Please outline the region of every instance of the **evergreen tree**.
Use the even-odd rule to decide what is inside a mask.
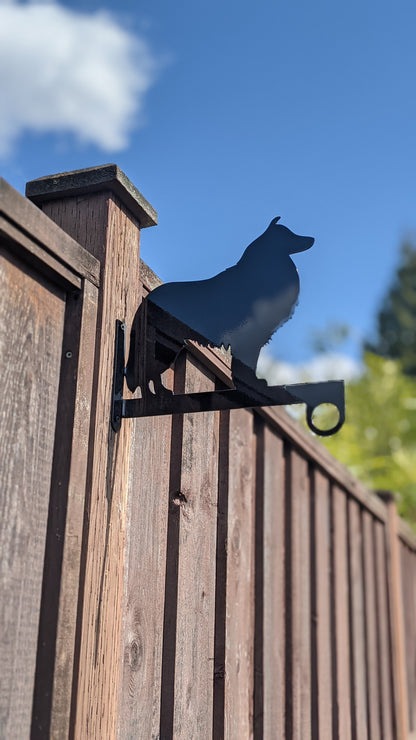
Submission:
[[[416,376],[416,245],[406,241],[402,246],[400,264],[377,317],[377,340],[373,343],[366,343],[366,349],[380,356],[400,360],[404,372],[408,375]]]

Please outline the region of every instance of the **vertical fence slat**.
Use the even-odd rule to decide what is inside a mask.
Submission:
[[[399,543],[402,578],[402,596],[403,602],[404,632],[406,656],[406,673],[407,687],[408,709],[408,717],[409,731],[412,731],[413,719],[413,711],[415,684],[414,667],[415,644],[414,617],[413,581],[412,576],[412,555],[409,549],[401,540]]]
[[[1,247],[0,262],[0,322],[2,330],[0,364],[2,383],[2,408],[1,415],[2,437],[0,448],[0,545],[2,556],[0,579],[1,662],[0,681],[0,733],[11,740],[29,737],[38,635],[38,627],[53,452],[65,306],[65,294],[48,283],[44,277],[17,260]]]
[[[290,596],[291,600],[290,615],[291,621],[290,632],[291,636],[286,689],[286,710],[291,715],[287,717],[286,731],[293,740],[308,740],[311,736],[311,668],[310,557],[310,491],[307,461],[292,449],[290,456],[290,490],[288,494],[290,506],[290,526],[291,552],[290,556],[291,570]]]
[[[374,520],[368,511],[363,511],[363,518],[364,565],[365,583],[364,591],[365,597],[366,621],[366,642],[368,709],[369,735],[372,740],[377,740],[381,737],[380,718],[379,673],[379,664],[377,650],[377,609],[375,587],[374,541],[373,532]]]
[[[253,730],[253,708],[254,668],[253,664],[254,642],[254,472],[255,452],[253,448],[253,414],[244,410],[237,410],[230,412],[228,532],[227,591],[225,678],[225,730],[224,737],[228,740],[236,738],[251,738]]]
[[[263,740],[264,734],[264,610],[265,606],[264,599],[264,577],[266,564],[264,547],[265,543],[265,524],[264,520],[265,508],[264,464],[265,438],[264,423],[256,413],[253,418],[254,425],[253,434],[253,442],[255,450],[254,493],[255,517],[254,544],[254,645],[253,666],[254,674],[253,697],[253,732],[254,740]]]
[[[140,234],[137,223],[118,201],[113,200],[103,185],[103,192],[56,203],[55,215],[72,212],[73,231],[102,261],[102,276],[98,326],[99,348],[95,370],[93,428],[90,439],[88,495],[84,534],[84,558],[82,574],[84,588],[75,725],[75,735],[81,737],[105,737],[112,740],[116,733],[121,673],[120,649],[122,642],[125,549],[128,505],[130,452],[132,420],[124,420],[119,434],[110,429],[109,418],[113,376],[115,319],[122,318],[130,325],[138,303],[139,287],[139,246]]]
[[[327,478],[317,470],[314,474],[315,520],[314,542],[315,558],[315,580],[316,584],[315,603],[316,612],[313,616],[316,632],[316,687],[316,709],[317,715],[315,719],[314,736],[315,740],[332,740],[332,696],[331,651],[334,647],[331,639],[330,600],[330,513],[329,482]]]
[[[351,736],[351,703],[350,680],[350,649],[349,608],[347,546],[347,497],[345,492],[336,486],[333,486],[332,494],[333,498],[334,552],[335,617],[336,635],[336,654],[337,677],[338,731],[340,740],[348,740]]]
[[[230,411],[221,411],[220,416],[219,442],[218,497],[216,570],[215,619],[214,672],[213,721],[213,740],[223,740],[224,736],[225,714],[225,667],[226,645],[227,593],[228,528],[229,476]]]
[[[53,632],[48,621],[57,610],[56,643],[50,647],[54,662],[48,677],[51,682],[52,692],[47,685],[47,700],[51,702],[50,736],[54,738],[67,736],[70,731],[72,688],[73,684],[80,563],[82,546],[82,533],[85,504],[85,490],[88,461],[92,383],[91,368],[94,364],[98,290],[94,285],[84,281],[83,296],[72,297],[73,302],[82,302],[79,328],[73,309],[67,313],[64,344],[73,348],[73,357],[78,357],[77,371],[73,375],[72,383],[63,376],[58,408],[59,425],[65,429],[56,430],[54,461],[51,494],[51,505],[58,517],[51,516],[48,524],[51,540],[56,539],[46,557],[57,561],[57,567],[60,571],[56,581],[48,582],[44,579],[45,634],[39,631],[38,650],[38,661],[39,673],[47,673],[41,655],[41,643],[47,630]],[[59,603],[51,609],[51,600],[56,598],[59,592]],[[75,348],[79,341],[79,356]],[[51,633],[44,642],[51,641]],[[66,488],[67,494],[64,499],[63,492]],[[33,722],[32,729],[33,737],[35,728]]]
[[[415,733],[416,729],[416,555],[415,551],[409,550],[409,578],[412,597],[411,604],[412,626],[412,633],[411,638],[412,650],[410,656],[413,688],[411,699],[410,722],[410,730]]]
[[[173,734],[175,738],[210,737],[212,733],[212,713],[214,658],[215,590],[216,537],[217,517],[219,412],[199,414],[186,414],[183,419],[182,456],[180,491],[171,493],[173,504],[179,507],[179,535],[176,651],[175,658],[175,684]],[[187,358],[186,365],[185,392],[211,390],[214,386],[213,378],[202,370],[192,358]],[[175,556],[168,552],[167,557]]]
[[[160,714],[161,674],[165,576],[167,518],[169,502],[169,477],[171,417],[164,417],[135,420],[133,429],[130,480],[128,538],[128,561],[125,588],[125,598],[123,632],[123,676],[119,715],[119,734],[121,738],[134,737],[138,740],[147,740],[158,735]]]
[[[388,586],[392,653],[393,687],[396,732],[398,740],[408,740],[408,702],[406,676],[406,663],[402,583],[402,570],[400,560],[400,543],[398,531],[398,517],[394,496],[388,492],[379,493],[385,501],[387,506],[386,541]]]
[[[413,687],[411,699],[410,720],[410,731],[415,732],[416,730],[416,554],[414,550],[409,550],[409,574],[410,588],[412,596],[411,604],[412,626],[411,642],[412,648],[409,658],[411,662],[412,683]]]
[[[411,555],[407,546],[402,542],[400,546],[401,552],[401,558],[403,581],[403,598],[404,612],[406,655],[407,688],[408,700],[408,714],[409,732],[412,728],[412,711],[414,691],[413,659],[414,655],[414,648],[413,609],[413,602],[411,570]]]
[[[366,659],[365,624],[363,558],[362,553],[363,543],[360,509],[360,505],[351,498],[348,503],[349,509],[349,548],[350,570],[351,606],[352,630],[352,679],[354,710],[352,714],[354,740],[370,740],[368,732],[367,683],[366,674],[367,670]]]
[[[264,608],[263,619],[263,679],[264,683],[263,708],[263,738],[284,737],[285,678],[284,674],[285,662],[285,606],[284,602],[285,586],[284,574],[285,560],[284,516],[285,496],[285,465],[283,443],[267,426],[264,431],[264,564],[263,597]]]
[[[414,558],[412,551],[406,546],[407,566],[406,571],[407,577],[408,599],[408,637],[407,642],[409,649],[407,657],[408,663],[408,673],[409,677],[408,682],[409,690],[408,688],[409,706],[409,731],[414,730],[415,707],[416,679],[415,671],[416,667],[416,636],[415,623],[416,617],[415,606],[415,588],[414,575],[412,566]]]
[[[376,570],[375,574],[377,593],[377,608],[379,628],[379,643],[378,647],[380,674],[380,694],[382,729],[382,736],[387,739],[393,737],[394,731],[391,696],[392,677],[391,668],[391,655],[388,619],[388,605],[386,585],[386,561],[384,524],[375,521],[375,550]]]
[[[169,501],[166,536],[165,581],[161,676],[160,717],[160,737],[173,737],[175,693],[176,646],[177,640],[178,595],[179,584],[178,579],[179,561],[180,528],[182,513],[182,507],[186,502],[181,490],[181,478],[182,464],[184,415],[173,415],[172,420],[171,435],[169,481]],[[186,356],[183,352],[179,357],[176,365],[173,388],[176,393],[184,393],[187,362]]]

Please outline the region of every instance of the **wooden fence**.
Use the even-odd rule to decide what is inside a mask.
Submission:
[[[2,441],[0,448],[1,517],[1,605],[0,738],[30,738],[205,740],[287,739],[403,740],[416,730],[416,538],[397,515],[393,496],[369,492],[282,410],[216,412],[124,421],[118,435],[109,427],[115,321],[122,318],[129,327],[139,301],[159,281],[139,257],[140,230],[156,222],[156,213],[116,167],[111,165],[29,182],[26,199],[0,180],[1,309]],[[230,373],[219,352],[193,349],[182,355],[169,379],[177,391],[208,390]]]

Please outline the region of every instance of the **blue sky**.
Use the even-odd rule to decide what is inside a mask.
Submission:
[[[292,320],[276,333],[268,349],[274,357],[294,364],[313,358],[312,333],[336,322],[352,326],[352,339],[338,350],[358,359],[362,339],[371,333],[375,315],[398,260],[400,242],[407,234],[416,233],[416,43],[416,7],[414,0],[351,2],[260,0],[256,3],[183,0],[178,4],[161,0],[110,3],[90,0],[44,4],[0,0],[0,174],[22,193],[26,181],[47,174],[116,161],[159,213],[159,225],[142,233],[142,256],[164,280],[207,278],[235,262],[249,242],[259,235],[275,215],[294,232],[316,237],[312,250],[295,256],[301,279],[300,302]]]

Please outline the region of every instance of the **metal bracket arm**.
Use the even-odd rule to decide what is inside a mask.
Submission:
[[[176,394],[166,389],[156,394],[147,393],[140,399],[123,399],[123,392],[125,369],[125,325],[117,320],[115,350],[113,392],[111,414],[111,423],[114,431],[119,431],[122,419],[197,412],[298,404],[305,403],[307,423],[312,431],[321,436],[328,436],[339,430],[345,419],[344,381],[333,381],[277,386],[269,386],[263,381],[258,381],[257,387],[245,385],[234,389],[217,390],[206,392]],[[312,416],[314,409],[322,403],[330,403],[338,409],[339,419],[333,428],[326,430],[319,429],[313,424]]]

